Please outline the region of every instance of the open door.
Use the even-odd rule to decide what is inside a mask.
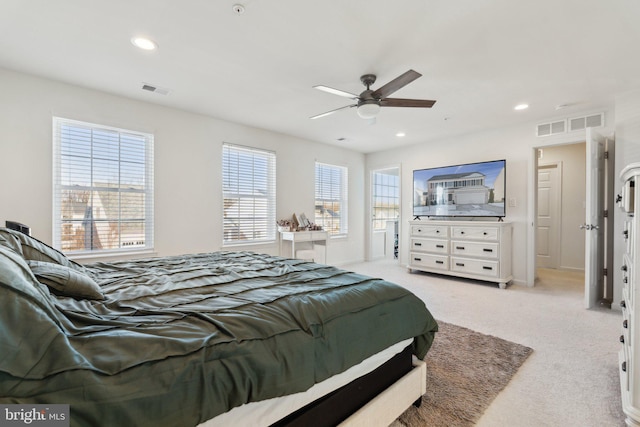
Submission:
[[[585,308],[592,308],[600,306],[604,297],[604,233],[606,225],[604,216],[605,186],[605,161],[606,141],[604,137],[595,132],[590,128],[586,128],[586,196],[585,223],[579,227],[585,231]]]

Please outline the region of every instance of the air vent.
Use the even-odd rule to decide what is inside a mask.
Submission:
[[[541,124],[537,125],[537,136],[540,137],[553,135],[566,132],[566,120],[559,121],[554,122]]]
[[[588,127],[600,127],[604,125],[604,113],[600,113],[596,114],[582,117],[578,117],[569,119],[569,125],[570,131],[582,130]]]
[[[163,88],[145,83],[143,83],[142,88],[144,90],[152,92],[163,95],[166,95],[170,92],[169,89]]]

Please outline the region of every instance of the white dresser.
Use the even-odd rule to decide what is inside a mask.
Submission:
[[[639,278],[637,271],[640,266],[640,249],[638,245],[640,241],[637,237],[638,223],[640,216],[634,214],[640,207],[640,202],[636,190],[640,184],[640,163],[628,165],[621,173],[622,191],[618,199],[618,203],[625,213],[623,235],[625,251],[623,255],[621,276],[622,286],[622,299],[621,303],[623,316],[620,339],[622,347],[619,353],[621,393],[623,410],[627,417],[626,422],[628,426],[640,426],[640,348],[636,350],[640,337],[640,317],[635,312],[635,306],[640,288],[636,285]]]
[[[503,290],[507,283],[512,280],[511,263],[511,247],[512,225],[507,222],[466,221],[417,220],[410,222],[410,249],[408,269],[456,276],[494,282],[498,283]]]

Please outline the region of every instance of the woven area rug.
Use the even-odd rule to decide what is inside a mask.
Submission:
[[[427,392],[423,397],[422,404],[419,408],[411,407],[406,411],[393,423],[391,427],[464,427],[474,425],[501,390],[505,387],[522,364],[532,352],[531,348],[495,337],[479,333],[469,329],[439,321],[439,331],[430,350],[425,359],[427,366]]]

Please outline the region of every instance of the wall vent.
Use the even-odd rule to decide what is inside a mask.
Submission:
[[[170,92],[169,89],[163,88],[153,85],[147,83],[143,83],[142,85],[142,89],[148,91],[163,95],[167,95]]]
[[[553,135],[562,133],[566,132],[566,119],[558,121],[547,123],[537,125],[537,136],[540,137]]]
[[[604,112],[591,115],[566,119],[558,121],[540,124],[537,125],[537,137],[543,137],[568,132],[583,130],[589,127],[600,127],[604,126]]]
[[[588,127],[599,127],[604,126],[604,113],[600,113],[596,114],[582,117],[570,118],[569,121],[569,127],[570,131],[574,131],[586,129]]]

